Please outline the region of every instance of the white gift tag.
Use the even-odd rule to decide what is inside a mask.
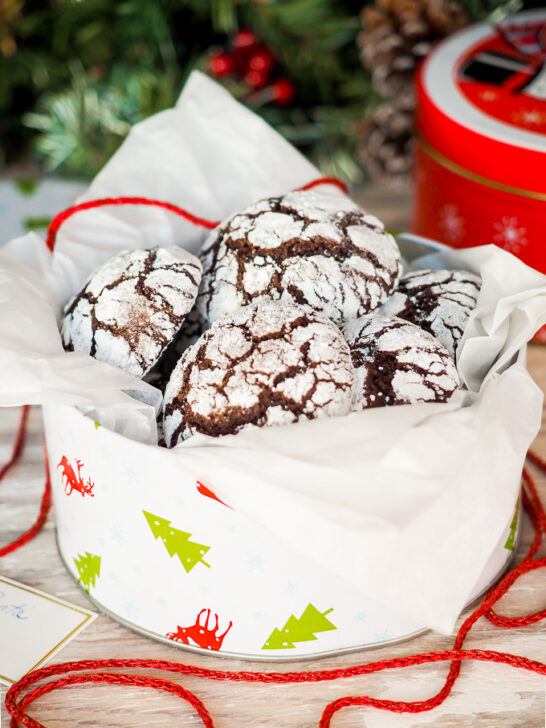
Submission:
[[[95,619],[97,615],[86,609],[72,604],[2,576],[0,576],[0,682],[10,684],[18,680],[29,671],[41,666]]]

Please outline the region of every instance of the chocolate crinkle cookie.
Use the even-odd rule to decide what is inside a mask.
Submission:
[[[196,308],[205,322],[210,323],[241,306],[272,300],[277,300],[309,306],[339,324],[367,313],[378,307],[390,294],[395,287],[399,276],[400,255],[396,242],[377,218],[362,211],[346,196],[318,193],[314,191],[296,191],[285,195],[261,200],[242,212],[234,214],[209,235],[202,249],[203,279]]]
[[[349,349],[340,331],[330,320],[307,307],[279,302],[269,302],[264,304],[246,306],[216,322],[180,359],[166,388],[164,400],[164,429],[166,444],[170,447],[198,432],[211,436],[232,434],[250,426],[280,425],[323,416],[340,416],[350,413],[354,380],[354,370]]]
[[[416,324],[433,335],[446,346],[451,355],[455,357],[456,351],[465,329],[470,314],[476,305],[481,286],[481,280],[479,276],[466,271],[436,270],[417,270],[402,277],[396,291],[382,306],[381,313],[402,318]]]
[[[344,330],[355,368],[355,390],[354,409],[359,410],[374,407],[432,401],[445,403],[459,386],[459,378],[455,365],[446,348],[430,334],[413,324],[398,318],[376,314],[366,316],[349,323]]]
[[[145,375],[158,360],[176,335],[195,301],[201,277],[201,263],[196,257],[178,247],[156,248],[123,251],[109,260],[94,273],[83,289],[66,306],[61,332],[65,350],[84,352],[100,360],[117,366],[138,377]]]

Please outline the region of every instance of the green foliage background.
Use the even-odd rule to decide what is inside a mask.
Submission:
[[[298,89],[295,101],[285,108],[266,104],[256,110],[311,157],[324,171],[355,179],[359,175],[353,152],[357,134],[356,124],[370,104],[378,103],[367,72],[360,65],[356,43],[362,0],[130,0],[0,0],[0,166],[34,156],[48,169],[84,177],[92,177],[117,148],[132,124],[174,103],[190,70],[205,67],[206,52],[214,45],[224,46],[239,27],[252,27],[279,60],[283,74],[294,80]],[[482,17],[499,3],[494,0],[467,0],[471,17]],[[233,80],[228,87],[240,98],[247,89]]]

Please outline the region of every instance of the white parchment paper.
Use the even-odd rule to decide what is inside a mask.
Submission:
[[[546,278],[501,249],[489,245],[457,252],[446,249],[419,257],[419,245],[401,241],[409,266],[465,268],[482,274],[483,288],[459,350],[459,371],[470,392],[459,392],[447,403],[386,408],[283,427],[251,430],[218,439],[197,435],[168,453],[199,478],[214,482],[218,497],[274,531],[297,551],[306,554],[346,578],[363,591],[418,622],[445,632],[450,630],[513,512],[524,455],[540,426],[542,396],[517,354],[546,318]],[[79,290],[92,271],[120,249],[178,244],[195,253],[206,233],[159,207],[107,207],[77,214],[62,227],[53,256],[34,233],[6,244],[0,254],[0,405],[54,403],[79,405],[102,424],[138,441],[155,443],[156,390],[120,370],[84,355],[63,352],[58,326],[63,304]],[[143,196],[169,201],[205,218],[219,220],[259,198],[285,192],[320,176],[316,169],[260,119],[233,100],[225,90],[199,73],[192,74],[177,106],[136,126],[115,156],[96,178],[82,200],[113,196]]]

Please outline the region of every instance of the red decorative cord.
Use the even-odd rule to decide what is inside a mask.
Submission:
[[[443,687],[433,696],[423,701],[395,701],[362,696],[343,697],[326,705],[319,722],[319,728],[329,728],[334,714],[348,706],[368,706],[400,713],[406,712],[415,713],[431,710],[441,704],[449,695],[465,660],[493,662],[546,675],[546,663],[519,656],[490,650],[463,650],[462,646],[466,637],[477,620],[482,616],[491,617],[493,607],[521,575],[546,566],[546,558],[534,558],[546,534],[546,516],[531,475],[525,468],[523,474],[522,501],[533,525],[534,537],[529,549],[522,561],[489,590],[480,604],[465,620],[458,631],[452,649],[381,660],[366,664],[339,669],[304,672],[234,672],[201,668],[175,662],[136,659],[88,660],[54,665],[29,673],[11,687],[6,696],[6,707],[11,716],[11,728],[22,724],[30,728],[46,728],[41,724],[27,715],[27,708],[41,696],[64,686],[87,683],[103,683],[147,687],[170,692],[180,697],[192,705],[206,728],[215,728],[212,718],[201,701],[191,692],[168,680],[140,675],[105,672],[83,672],[110,668],[120,668],[156,670],[223,681],[284,684],[295,683],[312,683],[369,674],[385,670],[450,660],[451,664]],[[496,616],[502,626],[522,626],[538,621],[538,615],[514,618]],[[546,472],[546,464],[533,453],[529,458]],[[58,675],[65,675],[32,688],[34,684]]]
[[[546,460],[543,459],[536,454],[529,450],[527,456],[531,462],[533,462],[535,465],[541,469],[546,472]]]
[[[164,201],[156,200],[140,197],[112,197],[98,199],[78,204],[68,208],[56,215],[49,226],[46,244],[49,250],[53,251],[55,245],[57,234],[62,224],[76,213],[105,206],[135,205],[152,206],[164,208],[175,213],[195,225],[211,229],[217,226],[218,222],[200,218],[175,205]]]
[[[29,405],[24,405],[21,410],[20,422],[13,447],[11,456],[7,463],[0,468],[0,483],[6,475],[19,459],[22,453],[24,447],[26,436],[26,430],[29,411]]]
[[[24,533],[14,541],[0,549],[0,558],[23,546],[34,538],[44,525],[51,506],[51,488],[48,462],[46,457],[45,463],[46,471],[46,479],[44,491],[42,497],[39,514],[34,524]],[[22,453],[26,436],[26,431],[29,409],[29,405],[22,406],[20,423],[12,451],[10,459],[0,470],[0,482],[7,473],[20,457]]]
[[[59,229],[68,219],[78,212],[105,206],[138,205],[159,207],[170,211],[180,216],[195,225],[210,229],[214,229],[220,222],[198,217],[184,209],[169,202],[141,197],[132,197],[122,196],[97,199],[75,205],[66,209],[55,216],[49,226],[46,244],[50,251],[53,251]],[[336,186],[344,192],[347,192],[347,187],[344,182],[334,177],[322,177],[296,189],[301,190],[307,190],[325,184]]]
[[[297,188],[297,191],[305,191],[324,184],[335,186],[339,188],[342,192],[347,193],[348,189],[346,183],[339,179],[335,177],[323,177],[312,181],[307,184]]]

